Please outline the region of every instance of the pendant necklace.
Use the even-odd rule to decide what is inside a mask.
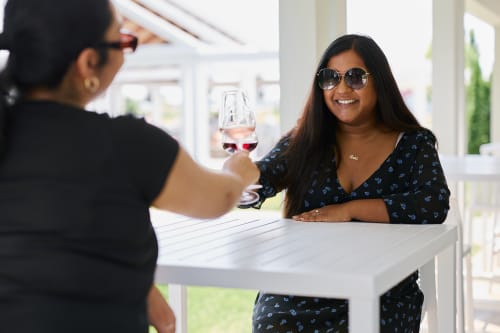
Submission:
[[[359,156],[355,154],[351,154],[347,157],[351,160],[359,161],[357,160],[359,160]]]

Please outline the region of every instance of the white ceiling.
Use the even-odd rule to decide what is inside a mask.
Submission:
[[[500,0],[466,0],[465,4],[467,12],[492,25],[500,27]]]
[[[500,2],[497,0],[476,0],[481,3],[486,7],[493,11],[494,12],[498,15],[500,14]]]

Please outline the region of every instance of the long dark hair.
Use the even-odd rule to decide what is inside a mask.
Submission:
[[[112,21],[111,6],[109,0],[8,0],[4,12],[4,29],[0,37],[0,48],[9,51],[6,67],[0,73],[0,158],[3,154],[5,147],[7,120],[6,115],[8,107],[32,89],[38,87],[55,88],[60,84],[70,65],[84,48],[89,47],[103,40],[105,33]],[[100,49],[100,65],[104,64],[106,60],[106,53]]]
[[[324,101],[323,92],[319,87],[315,77],[305,107],[296,127],[289,132],[290,140],[289,147],[282,157],[287,163],[287,174],[280,179],[274,179],[273,182],[277,184],[279,189],[287,188],[285,207],[285,216],[290,217],[301,212],[303,199],[309,186],[308,179],[327,157],[331,156],[336,146],[336,137],[337,119],[328,109]],[[370,79],[374,82],[377,96],[376,113],[380,121],[389,129],[401,132],[408,132],[417,130],[422,128],[405,103],[397,85],[386,57],[374,40],[366,36],[350,34],[342,36],[332,42],[325,51],[316,69],[316,73],[321,69],[326,67],[331,57],[349,50],[356,52],[363,60],[370,75]],[[301,178],[305,181],[296,181]]]

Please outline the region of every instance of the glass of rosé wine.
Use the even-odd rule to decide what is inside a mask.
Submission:
[[[243,89],[228,90],[223,93],[221,105],[219,113],[219,128],[221,135],[221,140],[223,149],[230,154],[240,150],[252,151],[257,147],[258,139],[255,132],[256,120],[254,111],[249,107],[247,95]],[[259,200],[259,194],[249,189],[255,189],[259,185],[252,185],[244,191],[240,200],[239,206],[251,205]]]

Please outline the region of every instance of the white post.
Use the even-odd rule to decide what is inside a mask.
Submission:
[[[301,113],[309,90],[314,69],[316,65],[316,44],[315,5],[313,1],[307,0],[280,0],[279,5],[279,29],[280,91],[280,122],[281,132],[286,132],[295,126],[297,118]]]
[[[500,26],[495,26],[495,45],[494,49],[495,59],[492,74],[492,80],[490,96],[491,102],[491,111],[490,126],[491,142],[500,142],[500,61],[497,56],[500,55]]]
[[[346,33],[347,21],[347,11],[346,0],[316,0],[316,11],[317,15],[316,26],[317,56],[318,60],[328,45],[336,38]]]
[[[172,309],[176,317],[176,333],[188,333],[187,324],[187,290],[186,286],[182,285],[172,284],[168,285],[169,300],[168,302]]]
[[[433,26],[432,59],[433,66],[432,73],[432,128],[438,138],[440,153],[464,153],[466,147],[464,93],[464,0],[433,0]]]
[[[282,132],[286,132],[295,126],[297,119],[301,113],[311,86],[318,60],[325,48],[333,38],[345,32],[346,12],[345,0],[280,0],[279,5],[280,63],[280,122]]]

